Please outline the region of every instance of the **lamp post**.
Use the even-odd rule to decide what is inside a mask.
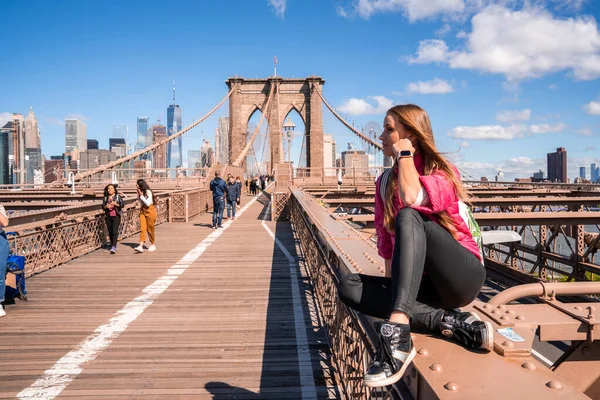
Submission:
[[[291,161],[291,153],[290,155],[291,147],[291,142],[293,138],[294,131],[296,126],[295,125],[288,117],[287,121],[283,124],[283,129],[286,135],[288,142],[288,163],[292,162]]]
[[[74,174],[73,172],[69,172],[68,177],[67,185],[71,185],[71,194],[75,194],[75,185]]]

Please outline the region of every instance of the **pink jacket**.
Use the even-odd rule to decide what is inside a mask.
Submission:
[[[420,175],[420,182],[430,199],[420,206],[411,206],[416,210],[427,216],[437,223],[435,214],[445,210],[449,213],[457,229],[457,237],[460,244],[477,256],[479,260],[483,262],[480,250],[472,235],[467,222],[468,216],[465,209],[466,205],[458,199],[452,183],[443,172],[435,172],[430,175],[423,175],[424,165],[421,154],[416,154],[414,160],[415,166]],[[384,226],[384,215],[385,209],[383,201],[379,192],[381,176],[377,180],[376,184],[375,207],[375,223],[378,239],[377,246],[379,255],[385,259],[391,259],[393,254],[395,236],[389,233]],[[395,191],[393,200],[396,212],[405,207],[401,202],[399,191]],[[455,169],[457,176],[459,172]]]

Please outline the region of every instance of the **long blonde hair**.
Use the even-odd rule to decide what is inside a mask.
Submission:
[[[441,154],[436,148],[430,121],[427,112],[418,106],[411,104],[394,106],[386,113],[394,117],[407,130],[417,137],[418,143],[418,150],[422,155],[424,163],[424,175],[429,175],[436,171],[440,171],[444,173],[453,184],[458,198],[466,202],[468,201],[468,196],[452,166]],[[397,192],[398,186],[397,161],[393,167],[389,178],[391,182],[387,186],[385,197],[386,200],[384,210],[384,225],[390,233],[394,233],[395,229],[395,218],[396,212],[393,202],[393,194]],[[440,224],[456,238],[456,228],[450,216],[447,211],[440,211],[436,216]]]

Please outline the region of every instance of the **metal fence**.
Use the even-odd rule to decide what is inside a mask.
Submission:
[[[315,293],[324,328],[334,357],[335,372],[340,383],[340,389],[346,399],[400,399],[399,389],[395,386],[390,386],[382,388],[368,388],[363,385],[362,380],[367,365],[374,353],[374,346],[367,333],[366,326],[353,310],[348,309],[339,299],[337,292],[340,271],[333,266],[344,268],[345,260],[338,259],[335,253],[327,251],[326,243],[322,243],[319,237],[326,237],[318,234],[318,228],[293,195],[289,198],[291,219],[299,241]]]
[[[50,219],[47,226],[22,232],[15,236],[9,236],[10,246],[14,254],[26,256],[26,272],[27,277],[52,268],[73,259],[94,251],[108,243],[108,234],[105,222],[105,213],[99,208],[97,211],[70,216],[68,221],[56,222]],[[126,207],[122,213],[119,239],[121,239],[134,235],[140,231],[139,214],[139,209],[135,204]],[[159,198],[157,206],[157,216],[156,225],[169,221],[170,197]],[[11,226],[11,230],[18,230],[18,226]]]

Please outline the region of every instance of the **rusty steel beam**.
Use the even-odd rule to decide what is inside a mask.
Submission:
[[[3,203],[7,211],[35,210],[39,210],[48,209],[59,207],[81,206],[81,200],[75,200],[73,201],[41,201],[19,202],[7,202]],[[94,203],[98,203],[97,199]]]
[[[479,225],[492,227],[503,226],[517,226],[532,225],[536,226],[543,225],[581,225],[600,224],[600,212],[556,212],[548,213],[534,212],[512,213],[500,213],[494,212],[492,213],[475,213],[473,214]],[[365,222],[374,222],[374,214],[349,214],[347,219]]]
[[[507,398],[585,399],[590,389],[574,380],[567,380],[551,370],[532,357],[531,350],[533,346],[537,326],[544,327],[544,335],[552,340],[563,340],[561,334],[578,339],[585,338],[585,332],[579,330],[583,322],[565,312],[547,304],[524,305],[516,311],[500,309],[477,301],[466,308],[478,308],[478,312],[494,324],[494,352],[484,355],[466,350],[455,344],[431,335],[412,334],[419,353],[402,380],[416,399],[503,399]],[[351,328],[344,324],[351,319],[344,316],[350,313],[339,301],[335,285],[330,280],[327,268],[333,268],[342,274],[346,271],[382,276],[384,272],[380,267],[368,272],[362,268],[371,263],[364,261],[365,254],[372,255],[374,249],[368,243],[353,239],[353,231],[343,222],[330,217],[325,209],[308,195],[292,188],[292,220],[301,236],[300,243],[306,255],[306,260],[318,295],[324,320],[335,328],[327,330],[331,342],[335,360],[340,359],[339,372],[346,388],[351,390],[352,397],[370,398],[359,385],[360,375],[368,360],[363,358],[365,353],[361,346],[370,347],[370,326],[355,325]],[[517,334],[524,338],[524,342],[513,342],[495,331],[497,327],[513,327]],[[591,377],[597,380],[598,360],[585,358],[591,368],[596,368]],[[542,317],[548,315],[560,318],[550,327]],[[315,251],[312,247],[314,241],[322,251]],[[371,257],[376,262],[381,262],[380,257]]]
[[[521,285],[506,289],[488,301],[489,304],[497,305],[506,304],[519,299],[529,297],[551,296],[552,297],[564,295],[570,296],[575,295],[600,295],[600,282],[567,282],[549,283],[540,282],[536,283]]]
[[[521,213],[473,213],[474,216],[480,226],[504,226],[517,225],[515,226],[532,225],[538,226],[543,225],[581,225],[600,224],[600,212],[595,212],[525,212]]]
[[[542,205],[573,205],[577,206],[586,205],[591,206],[600,205],[600,193],[598,197],[555,197],[547,198],[526,197],[508,198],[504,197],[486,198],[475,198],[468,202],[472,205],[478,207],[495,206],[529,205],[529,206]],[[325,194],[323,200],[332,206],[337,205],[348,207],[353,207],[374,206],[375,202],[374,195],[370,196],[356,196],[347,195],[343,198],[330,198],[329,194]],[[315,195],[316,199],[320,197]]]

